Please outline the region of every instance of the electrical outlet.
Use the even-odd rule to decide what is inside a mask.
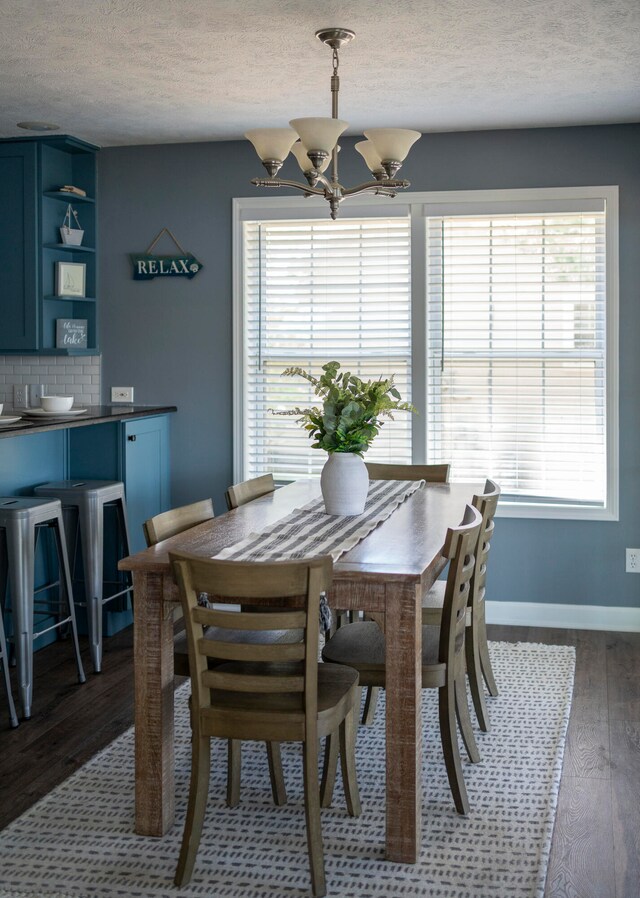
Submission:
[[[29,388],[29,404],[34,407],[40,407],[40,401],[43,395],[47,395],[46,388],[44,384],[31,384]]]
[[[627,573],[640,573],[640,548],[626,548],[626,567],[625,569]]]
[[[14,409],[24,409],[28,408],[29,398],[29,384],[14,384],[13,389],[13,405]]]
[[[121,402],[132,403],[134,399],[134,387],[111,387],[111,401],[116,403]]]

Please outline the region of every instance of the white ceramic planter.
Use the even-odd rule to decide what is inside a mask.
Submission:
[[[359,455],[352,453],[336,452],[329,455],[321,474],[321,488],[327,514],[338,515],[358,515],[363,513],[368,493],[369,483],[368,473],[363,459]]]

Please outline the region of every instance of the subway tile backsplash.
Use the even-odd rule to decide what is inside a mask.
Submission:
[[[101,375],[100,356],[64,356],[16,355],[4,356],[0,355],[0,403],[5,403],[5,409],[13,405],[13,384],[43,384],[50,395],[74,395],[75,405],[100,405],[100,379]]]

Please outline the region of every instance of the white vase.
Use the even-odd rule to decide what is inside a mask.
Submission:
[[[363,513],[368,493],[369,481],[367,469],[363,460],[359,455],[352,453],[336,452],[330,454],[323,468],[321,475],[321,488],[327,514],[336,515],[358,515]]]

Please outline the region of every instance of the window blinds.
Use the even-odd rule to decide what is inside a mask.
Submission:
[[[270,409],[282,410],[319,404],[311,386],[299,377],[283,378],[280,373],[288,366],[299,366],[319,376],[322,364],[333,359],[365,380],[394,375],[403,399],[411,400],[411,360],[410,229],[409,218],[367,218],[333,222],[322,220],[249,221],[244,223],[243,283],[244,295],[244,476],[251,477],[270,471],[280,481],[319,475],[327,455],[310,447],[311,442],[295,418],[271,415]],[[367,460],[411,461],[411,415],[399,412],[394,420],[385,426],[367,454]]]
[[[529,214],[434,216],[427,219],[428,425],[427,443],[430,461],[451,461],[453,479],[480,482],[486,475],[495,476],[507,496],[529,497],[539,502],[604,505],[606,497],[605,269],[605,212],[598,211],[567,214]]]

